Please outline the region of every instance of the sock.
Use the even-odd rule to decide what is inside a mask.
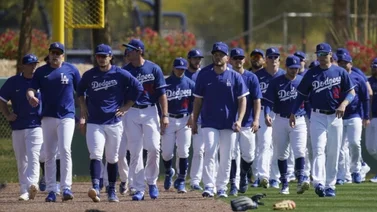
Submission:
[[[60,182],[60,173],[61,175],[60,170],[60,159],[57,159],[56,162],[56,181],[59,182]]]
[[[168,174],[169,174],[169,173],[172,168],[172,159],[171,159],[167,161],[163,160],[164,165],[165,169],[165,173]]]
[[[178,178],[182,179],[186,179],[185,178],[187,174],[188,164],[188,158],[179,158],[179,173]]]
[[[282,184],[286,184],[288,182],[287,179],[287,160],[278,160],[278,167],[281,175],[280,180]]]
[[[299,183],[302,182],[304,173],[305,160],[304,157],[300,157],[300,158],[295,159],[295,168],[296,176],[298,179]]]
[[[126,155],[127,164],[130,165],[130,152],[131,151],[127,150]]]
[[[230,183],[235,183],[236,173],[237,169],[236,160],[232,160],[231,163],[230,177],[229,181],[230,179]]]
[[[101,161],[97,160],[91,160],[90,163],[90,173],[92,181],[92,184],[93,188],[99,189],[100,180],[101,168]]]
[[[115,185],[117,177],[118,171],[118,163],[110,164],[112,163],[107,163],[108,178],[109,184],[109,189],[111,188],[115,189]]]
[[[249,162],[246,162],[241,156],[241,170],[242,176],[245,175],[246,175],[250,172],[251,168],[253,162],[247,163]]]
[[[41,177],[44,177],[45,175],[45,163],[44,162],[40,162],[40,166],[42,174]]]

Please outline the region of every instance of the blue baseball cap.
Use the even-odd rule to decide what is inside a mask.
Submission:
[[[50,50],[56,49],[61,50],[64,54],[65,49],[64,45],[62,43],[58,42],[53,42],[55,43],[51,43],[49,49]]]
[[[375,58],[372,62],[371,67],[373,68],[377,68],[377,58]]]
[[[350,55],[349,51],[347,49],[343,48],[339,48],[336,50],[336,54],[337,56],[342,55]]]
[[[187,70],[188,66],[188,64],[187,60],[181,57],[180,57],[178,58],[177,58],[174,60],[173,67],[177,69],[180,69]]]
[[[123,46],[136,50],[140,50],[140,48],[143,52],[145,49],[144,43],[141,40],[137,39],[133,39],[127,44],[123,44]]]
[[[266,56],[274,55],[279,56],[280,56],[280,53],[278,48],[274,47],[271,47],[267,49],[266,52]]]
[[[352,62],[352,57],[351,56],[347,54],[342,54],[344,55],[338,55],[338,61],[344,61],[350,63]]]
[[[290,57],[289,55],[286,59],[286,67],[289,68],[301,68],[300,58],[296,56],[292,55]]]
[[[332,57],[334,61],[338,61],[338,56],[335,54],[333,54]]]
[[[112,50],[110,46],[103,44],[101,44],[97,46],[95,50],[95,54],[98,55],[112,55]]]
[[[328,53],[332,51],[332,50],[331,46],[327,43],[321,43],[317,45],[316,48],[316,52],[314,53],[321,53],[319,52]]]
[[[301,51],[298,51],[294,53],[294,56],[296,56],[300,58],[302,60],[306,60],[306,54],[305,53]]]
[[[204,57],[200,50],[196,49],[193,49],[189,51],[187,57],[190,58],[204,58]]]
[[[263,50],[258,49],[254,49],[250,54],[250,56],[254,55],[255,54],[259,54],[263,57],[264,57],[264,53]]]
[[[213,47],[211,53],[213,54],[215,52],[219,51],[227,55],[228,55],[228,45],[222,42],[215,42],[217,43],[213,44]]]
[[[312,61],[309,66],[309,69],[313,68],[320,65],[319,61],[315,60],[316,61]]]
[[[25,55],[22,59],[22,64],[26,65],[29,64],[35,63],[39,63],[37,56],[33,54],[29,54]]]
[[[245,57],[244,50],[241,48],[233,48],[230,53],[230,56],[231,58],[236,57]]]

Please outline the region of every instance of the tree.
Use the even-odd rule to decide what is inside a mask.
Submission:
[[[348,0],[334,0],[333,5],[333,13],[332,26],[330,29],[332,32],[331,41],[334,46],[337,46],[344,45],[345,41],[347,41],[350,37],[350,20],[349,16],[350,8],[350,1]]]
[[[111,31],[110,26],[108,20],[108,16],[109,0],[105,0],[104,2],[105,6],[105,25],[103,29],[92,29],[92,45],[93,49],[98,45],[103,43],[109,45],[111,45]],[[96,62],[94,59],[93,64],[97,63]]]
[[[31,47],[32,22],[31,16],[34,8],[35,2],[35,0],[24,0],[23,3],[22,17],[20,29],[19,44],[17,55],[17,73],[20,73],[21,71],[22,57],[30,51]]]

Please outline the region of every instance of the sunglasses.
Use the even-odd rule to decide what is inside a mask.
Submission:
[[[268,60],[269,59],[275,60],[279,58],[279,56],[274,55],[272,56],[267,56]]]
[[[242,60],[246,57],[234,57],[231,59],[236,60]]]
[[[262,58],[262,56],[258,54],[253,54],[255,55],[251,55],[250,59],[253,60],[258,60]]]
[[[127,52],[138,51],[136,49],[129,47],[127,47],[126,50]]]
[[[319,52],[315,54],[319,57],[323,56],[327,56],[330,54],[327,52]]]
[[[58,55],[59,56],[63,54],[63,52],[58,50],[50,50],[50,54],[54,55]]]

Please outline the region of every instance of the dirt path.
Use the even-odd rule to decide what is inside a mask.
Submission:
[[[107,195],[102,192],[101,195],[103,201],[99,203],[94,203],[87,195],[87,191],[90,187],[90,183],[74,183],[73,190],[75,197],[73,201],[61,202],[60,198],[56,203],[47,203],[43,201],[47,194],[43,192],[38,193],[36,199],[25,202],[18,201],[19,192],[19,188],[17,184],[8,184],[7,187],[0,191],[0,211],[18,211],[22,212],[37,211],[66,211],[70,212],[79,211],[83,212],[91,209],[99,211],[113,212],[120,211],[124,212],[129,211],[145,212],[149,211],[164,212],[190,211],[195,212],[208,212],[213,211],[217,212],[226,211],[231,211],[230,206],[222,201],[213,199],[202,198],[201,193],[197,192],[189,192],[185,194],[178,194],[174,191],[164,192],[161,184],[159,185],[160,195],[157,200],[151,200],[147,193],[145,200],[140,202],[131,201],[131,197],[127,195],[125,196],[118,195],[120,202],[118,203],[111,203],[107,202]]]

